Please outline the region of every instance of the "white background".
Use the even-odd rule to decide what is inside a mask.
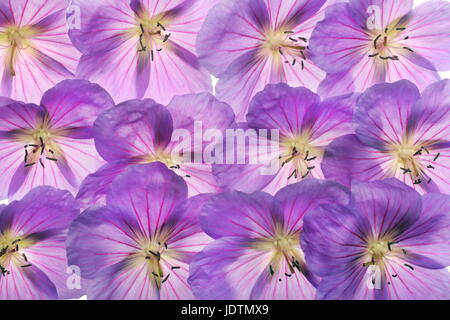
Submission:
[[[444,80],[444,78],[450,78],[450,71],[448,72],[443,72],[442,71],[441,76]],[[415,0],[415,5],[418,5],[425,2],[430,1],[430,0]],[[0,201],[0,204],[7,204],[7,200],[2,200],[4,201]],[[213,80],[214,86],[217,82],[217,79],[213,78]],[[87,297],[84,297],[80,299],[84,299],[83,300]],[[448,267],[449,272],[450,271],[450,267]],[[396,0],[399,1],[404,1],[402,0]],[[240,0],[235,0],[238,1]],[[434,0],[431,0],[432,1]]]

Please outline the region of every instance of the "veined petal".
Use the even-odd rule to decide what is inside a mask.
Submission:
[[[272,200],[271,196],[265,193],[255,193],[250,195],[235,191],[231,192],[222,193],[212,197],[204,206],[202,215],[200,220],[203,230],[209,235],[214,238],[242,236],[252,238],[269,237],[273,236],[273,230],[274,218],[270,210]],[[216,222],[222,221],[220,227]]]
[[[35,266],[32,266],[26,269],[12,265],[9,276],[0,278],[0,295],[2,300],[55,300],[59,298],[54,284],[49,279],[44,272]]]
[[[80,136],[77,133],[78,130],[90,131],[90,135],[83,135],[83,139],[93,138],[92,127],[96,118],[103,112],[114,106],[114,102],[108,93],[97,84],[93,84],[87,81],[79,80],[67,80],[58,84],[53,88],[45,93],[42,98],[41,103],[48,113],[50,126],[54,129],[62,129],[70,131],[69,136]]]
[[[251,293],[259,275],[264,272],[269,272],[269,267],[271,255],[270,251],[265,252],[256,250],[252,248],[248,248],[245,241],[240,238],[227,237],[215,241],[207,246],[204,250],[195,256],[193,261],[190,266],[190,271],[189,282],[196,297],[202,299],[211,299],[215,300],[232,299],[250,299]]]
[[[110,109],[99,116],[94,125],[94,134],[97,148],[101,156],[108,161],[127,159],[141,159],[146,156],[156,156],[157,151],[164,150],[171,138],[173,125],[171,116],[167,109],[152,100],[130,100]]]
[[[349,201],[349,190],[338,184],[333,182],[310,179],[286,187],[277,192],[274,197],[278,200],[280,207],[280,211],[283,212],[283,222],[284,228],[290,232],[297,232],[301,230],[303,226],[303,217],[311,210],[313,210],[320,205],[332,203],[346,205]]]
[[[120,207],[132,213],[138,223],[143,234],[149,237],[155,234],[163,225],[169,227],[176,219],[174,211],[176,206],[184,201],[187,197],[187,186],[183,179],[174,173],[161,163],[156,162],[151,164],[130,166],[122,175],[118,176],[111,186],[107,195],[107,201],[108,205]],[[129,185],[132,180],[133,184]]]
[[[414,50],[415,54],[420,56],[429,61],[430,65],[423,65],[434,71],[446,71],[450,69],[450,50],[448,49],[450,46],[449,34],[450,24],[450,4],[446,1],[435,1],[428,3],[422,4],[413,9],[409,15],[405,31],[408,36],[407,40],[403,41],[404,45]]]
[[[292,137],[301,132],[304,126],[308,125],[306,122],[308,118],[310,109],[321,100],[319,97],[311,91],[305,88],[292,88],[285,84],[278,84],[276,85],[268,85],[265,90],[257,94],[252,102],[247,116],[247,120],[252,128],[265,129],[280,129],[280,136],[288,137]]]
[[[387,236],[398,236],[407,230],[418,220],[422,210],[422,203],[420,195],[413,189],[407,186],[395,179],[387,179],[382,181],[376,181],[371,183],[354,181],[352,184],[352,191],[351,206],[360,212],[366,217],[370,224],[372,229],[372,235],[380,237]]]
[[[145,264],[139,265],[133,265],[132,261],[128,260],[124,260],[100,270],[97,275],[90,283],[87,293],[89,300],[156,300],[160,298],[160,295],[156,285],[153,283],[154,278],[149,269]]]
[[[356,134],[363,143],[371,147],[383,149],[388,143],[401,143],[405,135],[409,134],[410,130],[408,126],[408,118],[412,111],[414,105],[420,97],[420,93],[415,85],[408,81],[403,80],[392,84],[383,84],[375,85],[364,93],[360,98],[357,104],[357,108],[354,115],[354,120],[356,124]]]
[[[240,60],[250,52],[255,50],[264,40],[263,30],[270,23],[266,4],[261,0],[254,1],[248,0],[236,2],[231,0],[221,2],[211,9],[198,36],[197,49],[200,61],[206,68],[216,76],[223,75],[232,64],[238,59]]]
[[[106,205],[106,195],[109,187],[116,177],[124,171],[125,171],[128,166],[132,164],[127,159],[122,161],[115,161],[106,164],[93,173],[89,175],[83,180],[76,197],[77,201],[85,208],[96,205]]]
[[[420,265],[425,268],[438,269],[447,267],[450,263],[449,252],[450,248],[449,241],[449,228],[450,226],[448,214],[450,206],[449,196],[441,194],[425,194],[423,197],[423,208],[419,220],[406,232],[401,235],[397,240],[400,246],[406,250],[407,254],[407,259],[416,265]]]
[[[70,265],[75,265],[80,266],[81,276],[86,279],[94,279],[100,270],[111,266],[122,261],[140,250],[138,243],[139,237],[142,234],[137,222],[133,216],[127,212],[118,208],[103,207],[101,208],[87,210],[74,221],[70,228],[67,240],[67,254]]]

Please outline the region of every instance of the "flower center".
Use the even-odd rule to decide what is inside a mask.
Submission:
[[[433,180],[428,175],[425,169],[435,170],[432,164],[423,163],[431,160],[425,158],[425,156],[429,156],[433,162],[437,161],[441,153],[431,154],[427,146],[404,143],[399,145],[393,145],[391,153],[395,159],[394,166],[395,171],[401,170],[403,174],[407,175],[410,177],[414,184],[429,183]]]
[[[24,165],[26,168],[31,167],[38,165],[45,169],[45,165],[47,161],[56,162],[61,158],[63,153],[61,149],[54,139],[58,136],[50,130],[41,128],[42,129],[36,129],[26,133],[20,140],[28,142],[24,146]]]
[[[0,32],[0,44],[7,47],[5,58],[6,67],[7,67],[10,75],[15,77],[15,66],[18,55],[20,50],[25,50],[31,46],[30,39],[37,34],[37,30],[25,26],[25,27],[12,26],[7,28],[2,32]]]
[[[163,50],[168,48],[171,35],[166,29],[162,21],[162,17],[155,17],[153,18],[146,17],[142,18],[137,18],[137,26],[134,32],[139,36],[138,48],[138,52],[150,54],[151,61],[155,60],[154,59],[155,51],[159,52]]]
[[[139,263],[146,263],[149,273],[154,279],[157,286],[159,288],[167,281],[170,275],[170,272],[163,273],[165,272],[161,263],[163,260],[169,266],[170,270],[176,270],[181,268],[178,266],[170,265],[166,259],[174,256],[174,252],[169,249],[167,242],[167,237],[161,237],[161,241],[160,239],[146,241],[142,246],[142,250],[138,255]]]
[[[266,34],[265,39],[260,48],[261,55],[265,57],[270,56],[274,58],[274,61],[282,62],[295,66],[296,64],[300,65],[303,71],[305,66],[305,62],[307,59],[308,39],[304,37],[299,36],[292,31],[274,30],[269,30]]]
[[[306,134],[302,134],[294,138],[287,139],[281,143],[281,150],[284,150],[279,158],[282,167],[290,163],[293,165],[293,172],[289,175],[288,180],[292,178],[297,179],[297,180],[306,178],[316,167],[312,165],[312,161],[316,160],[320,154],[320,150],[312,145],[310,142],[310,136]]]
[[[29,261],[26,255],[22,250],[31,246],[32,245],[31,241],[25,238],[17,236],[9,231],[5,233],[0,235],[0,276],[7,276],[10,272],[9,268],[12,262],[18,267],[25,268],[33,266]]]
[[[399,56],[395,54],[397,49],[406,50],[411,52],[415,52],[412,49],[406,46],[402,45],[399,41],[404,41],[409,39],[409,36],[405,36],[405,32],[407,32],[405,27],[399,27],[397,20],[388,27],[383,30],[384,31],[378,30],[373,32],[369,39],[371,44],[369,45],[372,49],[373,53],[369,54],[369,58],[378,58],[384,61],[392,60],[393,61],[399,61]]]

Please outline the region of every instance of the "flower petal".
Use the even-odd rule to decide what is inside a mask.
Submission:
[[[254,238],[269,237],[273,235],[273,225],[274,221],[270,209],[272,200],[271,196],[265,193],[255,193],[250,195],[235,191],[233,192],[222,193],[212,197],[204,206],[200,221],[203,229],[207,234],[214,238],[241,236]],[[216,221],[222,221],[219,226]]]
[[[425,3],[418,6],[412,10],[407,21],[405,33],[409,38],[401,43],[414,50],[415,54],[425,58],[430,62],[431,66],[423,65],[434,71],[446,71],[450,69],[450,50],[448,49],[450,46],[449,34],[450,24],[450,4],[446,1],[433,1],[435,2]]]
[[[302,87],[298,88],[292,88],[285,84],[267,85],[265,90],[256,95],[251,104],[247,117],[250,127],[260,129],[280,129],[280,136],[289,137],[293,137],[302,131],[304,123],[309,115],[309,110],[320,101],[320,98],[310,90]]]
[[[75,265],[79,267],[83,278],[92,280],[96,277],[99,271],[118,263],[134,253],[139,251],[138,240],[140,230],[137,221],[127,212],[118,208],[102,207],[103,208],[91,209],[86,211],[76,219],[71,225],[67,239],[67,256],[70,265]]]
[[[170,170],[163,164],[158,162],[154,162],[146,165],[137,165],[129,167],[124,173],[117,177],[111,186],[107,195],[107,201],[108,205],[115,206],[128,210],[135,218],[138,222],[141,232],[148,237],[152,235],[164,225],[169,225],[177,220],[175,209],[177,205],[183,202],[187,197],[187,186],[183,179]]]
[[[450,226],[448,213],[450,208],[449,196],[441,194],[425,194],[423,197],[423,208],[419,220],[405,233],[400,236],[398,240],[398,245],[406,250],[408,256],[411,262],[416,265],[421,265],[422,267],[435,269],[444,268],[450,265],[450,260],[449,249],[450,251],[449,238],[450,234],[449,230]],[[426,264],[420,264],[421,260]]]
[[[297,232],[301,230],[303,226],[303,218],[310,210],[314,210],[318,206],[329,203],[341,204],[344,205],[349,203],[349,190],[338,184],[333,182],[310,179],[282,188],[274,197],[278,200],[280,206],[280,210],[283,214],[283,222],[284,228],[290,232]]]
[[[47,110],[51,128],[56,129],[65,129],[71,131],[70,135],[77,136],[77,131],[82,130],[88,134],[87,136],[83,135],[83,139],[93,138],[92,127],[96,118],[104,111],[114,106],[114,102],[108,93],[102,88],[99,85],[80,80],[66,80],[58,84],[44,94],[41,101],[41,105]]]
[[[127,159],[140,159],[146,156],[155,156],[159,149],[164,149],[170,141],[172,133],[172,119],[170,113],[162,106],[151,100],[130,100],[110,109],[99,116],[94,125],[94,134],[97,149],[101,156],[108,161]]]
[[[2,300],[54,300],[58,299],[58,295],[55,286],[49,279],[44,272],[33,266],[26,268],[21,268],[13,264],[9,275],[0,278],[0,296]]]
[[[410,133],[408,119],[414,105],[421,96],[416,86],[407,80],[403,80],[392,84],[380,84],[374,86],[362,94],[357,104],[357,108],[354,115],[354,121],[356,124],[356,134],[361,141],[368,146],[383,150],[388,143],[400,144],[405,134]]]
[[[392,237],[398,236],[410,228],[419,218],[422,208],[422,203],[420,195],[413,189],[407,186],[395,179],[387,179],[382,181],[376,181],[371,183],[354,181],[352,185],[352,193],[351,206],[360,212],[367,218],[372,228],[372,235],[381,237],[388,235]]]
[[[116,161],[106,164],[95,172],[87,176],[83,181],[79,189],[76,199],[85,208],[96,205],[106,205],[106,195],[109,187],[116,177],[124,171],[130,164],[130,162],[126,160],[121,161]]]
[[[259,275],[265,271],[268,272],[271,255],[269,251],[265,252],[246,247],[246,242],[239,238],[226,237],[215,241],[210,244],[201,252],[194,257],[194,261],[190,265],[190,276],[188,281],[191,286],[195,296],[200,299],[225,300],[237,299],[240,300],[246,300],[250,299],[251,293]]]

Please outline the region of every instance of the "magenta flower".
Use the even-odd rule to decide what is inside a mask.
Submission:
[[[321,84],[320,93],[335,95],[351,92],[362,92],[376,83],[393,82],[403,79],[409,80],[416,84],[421,90],[430,84],[440,79],[438,72],[450,70],[450,37],[448,31],[450,27],[450,3],[446,1],[429,1],[422,4],[413,9],[413,0],[350,0],[349,2],[336,4],[329,8],[326,14],[326,18],[318,24],[312,35],[310,43],[313,61],[320,67],[328,73],[327,79]]]
[[[284,188],[273,197],[265,193],[246,194],[235,191],[214,196],[204,205],[200,220],[203,230],[215,240],[196,256],[190,266],[190,283],[196,296],[202,299],[230,299],[245,300],[252,299],[275,300],[298,299],[314,299],[318,278],[310,272],[309,268],[305,262],[304,255],[300,242],[303,230],[303,216],[321,204],[334,203],[348,204],[348,194],[344,188],[335,183],[316,180],[308,180]]]
[[[292,88],[285,84],[268,85],[268,86],[254,97],[247,115],[247,129],[257,130],[255,134],[259,133],[263,130],[278,130],[278,142],[273,136],[267,137],[259,136],[259,145],[279,146],[278,150],[269,148],[259,148],[254,152],[252,142],[245,141],[243,145],[239,145],[238,149],[247,151],[249,157],[253,156],[255,164],[247,159],[246,164],[232,165],[213,165],[213,171],[221,188],[229,190],[235,190],[252,193],[261,190],[273,195],[284,186],[310,178],[323,179],[324,175],[321,169],[321,163],[326,146],[339,137],[353,133],[352,122],[352,110],[356,96],[349,95],[321,101],[319,96],[304,87]],[[263,168],[274,167],[274,173],[262,174]],[[225,151],[231,153],[231,149]]]
[[[322,169],[326,177],[349,186],[352,179],[363,181],[371,181],[394,177],[410,186],[421,193],[430,192],[450,193],[450,143],[449,139],[450,135],[449,123],[450,119],[450,80],[443,80],[431,85],[420,94],[417,88],[410,81],[403,80],[395,83],[376,85],[366,91],[359,99],[354,116],[356,134],[338,138],[327,147],[322,165]]]
[[[106,206],[85,211],[71,226],[68,238],[68,256],[70,263],[80,267],[82,277],[90,280],[87,292],[88,299],[144,300],[149,299],[194,299],[188,282],[189,264],[196,252],[200,251],[211,239],[202,231],[198,223],[198,218],[200,209],[209,196],[204,194],[187,200],[187,186],[183,179],[168,169],[161,162],[130,167],[114,181],[108,193]]]
[[[3,1],[0,5],[0,54],[2,61],[0,65],[0,73],[1,79],[0,94],[21,101],[39,103],[43,93],[61,81],[73,77],[77,66],[80,55],[71,42],[68,35],[68,27],[66,21],[66,11],[71,1],[67,0],[50,1],[38,0],[15,0],[13,1]]]
[[[311,271],[323,277],[317,289],[317,299],[450,299],[450,273],[445,269],[450,263],[450,199],[448,195],[438,194],[427,194],[422,197],[413,189],[394,179],[369,183],[354,183],[352,187],[352,195],[349,207],[336,204],[326,204],[312,210],[305,216],[302,237],[302,245],[305,249],[306,261]]]
[[[209,8],[218,0],[151,1],[131,0],[74,0],[73,3],[81,8],[82,18],[80,30],[71,30],[70,35],[75,46],[83,53],[77,73],[78,77],[88,79],[101,85],[111,93],[117,102],[138,98],[151,98],[166,105],[176,95],[211,91],[211,80],[209,75],[199,64],[196,56],[195,45],[197,34]]]
[[[80,188],[77,198],[87,206],[103,202],[109,186],[116,176],[130,165],[156,162],[160,162],[185,179],[189,189],[190,196],[202,193],[212,193],[220,190],[212,173],[211,164],[203,160],[203,153],[211,142],[203,141],[203,135],[197,142],[199,133],[212,129],[221,132],[234,123],[234,115],[232,109],[226,104],[218,101],[211,95],[207,93],[175,97],[167,107],[163,107],[152,100],[131,100],[118,105],[100,115],[94,125],[94,133],[96,146],[99,153],[108,163],[95,173],[87,177]]]
[[[95,119],[102,111],[111,108],[114,104],[109,94],[97,85],[82,80],[67,80],[58,84],[43,95],[40,106],[7,100],[0,101],[0,173],[2,180],[0,187],[0,199],[11,198],[19,198],[33,188],[40,185],[47,185],[75,192],[83,179],[102,165],[103,161],[95,149],[93,138],[92,127]]]
[[[315,91],[326,74],[311,61],[311,55],[309,49],[309,38],[316,23],[322,19],[325,0],[244,0],[238,1],[226,0],[214,7],[210,12],[200,33],[197,45],[200,61],[212,74],[220,79],[216,88],[218,99],[228,103],[232,106],[239,120],[244,119],[253,96],[264,88],[267,84],[283,82],[295,87],[304,86]]]
[[[0,216],[0,300],[9,300],[66,299],[79,297],[83,292],[79,289],[71,290],[67,285],[68,276],[66,272],[68,267],[66,255],[65,242],[68,228],[73,219],[80,213],[75,201],[69,192],[46,187],[38,187],[29,192],[22,200],[13,202],[2,208]]]

